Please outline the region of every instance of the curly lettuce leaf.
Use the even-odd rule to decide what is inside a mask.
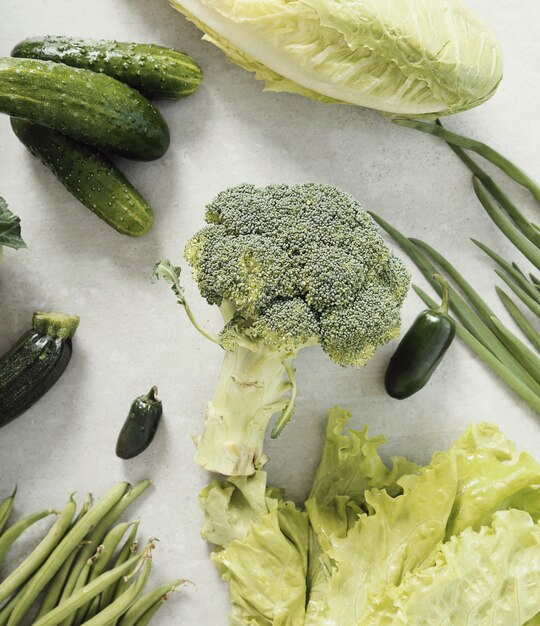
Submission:
[[[519,451],[495,425],[482,423],[470,425],[463,435],[456,441],[447,454],[455,458],[458,472],[459,488],[447,530],[447,539],[469,527],[476,530],[482,525],[490,525],[494,512],[511,508],[517,508],[529,512],[536,522],[540,517],[540,466],[529,454]],[[444,454],[439,452],[434,458]]]
[[[266,490],[266,473],[260,471],[249,477],[235,477],[221,484],[215,480],[200,496],[205,513],[205,523],[203,527],[203,537],[220,547],[211,556],[222,578],[229,583],[232,611],[230,622],[236,624],[295,626],[303,623],[305,611],[308,533],[308,521],[305,513],[297,509],[293,503],[282,500],[279,491]]]
[[[444,544],[434,567],[412,574],[394,594],[394,601],[396,612],[394,626],[412,625],[421,626],[521,626],[531,619],[536,619],[540,609],[540,528],[525,511],[509,510],[496,513],[491,527],[483,526],[478,532],[469,527],[459,536]],[[364,623],[373,625],[382,623],[375,618]]]
[[[7,204],[4,199],[0,197],[0,251],[2,245],[16,249],[26,248],[27,247],[21,235],[20,219],[9,210]]]
[[[202,535],[217,546],[212,557],[222,577],[230,584],[232,610],[230,623],[236,626],[409,626],[540,626],[540,585],[539,466],[530,456],[519,451],[494,425],[472,424],[448,451],[435,454],[429,466],[421,468],[399,457],[387,468],[377,451],[384,438],[370,438],[367,431],[344,430],[350,414],[336,406],[330,413],[325,447],[304,512],[284,499],[284,491],[267,487],[267,472],[259,471],[251,477],[236,477],[223,482],[215,481],[200,495],[206,517]]]
[[[431,565],[444,539],[447,523],[457,493],[457,481],[456,468],[452,458],[448,457],[436,465],[423,468],[418,475],[410,475],[399,480],[405,493],[393,499],[384,489],[373,489],[366,493],[365,497],[374,513],[360,515],[352,528],[343,538],[332,535],[326,552],[333,565],[331,577],[324,595],[325,610],[317,609],[323,623],[349,624],[364,623],[361,618],[366,611],[369,598],[374,595],[384,595],[386,586],[398,586],[407,572],[417,571]]]

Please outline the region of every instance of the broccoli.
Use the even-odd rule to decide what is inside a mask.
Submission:
[[[277,437],[293,413],[296,394],[294,359],[301,348],[319,344],[335,363],[344,366],[363,366],[380,346],[399,335],[400,309],[409,287],[410,277],[403,263],[395,257],[381,237],[374,221],[351,196],[331,186],[310,183],[293,186],[273,185],[261,188],[246,184],[222,191],[206,209],[206,225],[186,244],[185,255],[203,298],[220,307],[225,324],[219,336],[212,335],[198,325],[186,301],[180,281],[180,269],[163,260],[156,268],[156,273],[171,283],[179,301],[199,330],[225,350],[223,369],[215,395],[208,405],[203,433],[196,441],[196,461],[207,469],[228,475],[249,475],[264,464],[263,441],[268,424],[273,415],[281,413],[271,435]]]

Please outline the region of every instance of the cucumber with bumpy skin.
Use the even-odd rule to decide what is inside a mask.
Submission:
[[[86,69],[106,74],[131,86],[149,97],[171,99],[181,98],[192,94],[200,85],[202,78],[202,70],[192,58],[181,52],[165,47],[153,44],[143,44],[101,40],[82,39],[59,36],[46,36],[27,39],[17,44],[11,53],[13,57],[38,59],[59,62],[74,67]]]
[[[106,75],[53,62],[29,59],[0,58],[0,112],[54,129],[100,150],[142,160],[151,160],[159,158],[166,152],[170,142],[169,130],[165,121],[157,109],[136,90]]]
[[[113,163],[103,155],[89,147],[51,129],[12,118],[11,122],[14,133],[33,155],[49,168],[69,191],[83,204],[121,234],[137,237],[146,234],[152,226],[154,219],[152,208]]]

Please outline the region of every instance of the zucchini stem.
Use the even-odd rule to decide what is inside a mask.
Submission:
[[[32,329],[41,334],[56,338],[63,340],[73,337],[79,325],[79,317],[75,315],[71,315],[63,313],[37,311],[33,314],[32,323]]]

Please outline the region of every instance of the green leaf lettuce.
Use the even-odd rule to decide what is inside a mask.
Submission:
[[[429,465],[421,468],[403,458],[393,458],[389,468],[377,453],[384,437],[369,437],[367,429],[343,431],[350,415],[338,407],[330,412],[325,448],[304,511],[285,499],[284,491],[267,487],[266,473],[260,470],[252,476],[212,482],[200,496],[205,515],[202,537],[217,546],[212,557],[223,579],[230,584],[232,611],[229,623],[239,626],[355,626],[433,626],[537,626],[540,616],[540,467],[530,455],[520,451],[492,424],[472,424],[447,452],[437,452]]]

